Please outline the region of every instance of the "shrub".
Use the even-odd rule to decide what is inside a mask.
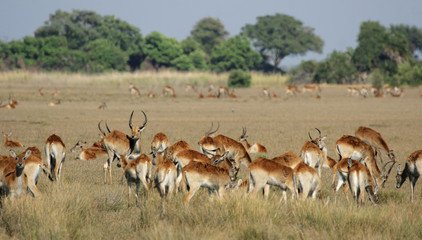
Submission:
[[[250,87],[251,83],[251,77],[250,73],[242,70],[232,70],[229,77],[228,82],[228,86],[230,87],[237,88],[246,87]]]

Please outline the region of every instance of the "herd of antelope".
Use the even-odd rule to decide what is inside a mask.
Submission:
[[[287,200],[287,189],[291,193],[292,199],[321,198],[322,168],[331,168],[333,173],[332,183],[335,202],[337,193],[342,187],[347,200],[349,200],[347,193],[349,189],[358,205],[363,203],[366,191],[369,201],[376,205],[378,198],[377,192],[383,188],[396,161],[395,155],[379,132],[367,127],[360,126],[353,135],[344,135],[336,141],[335,148],[339,158],[338,162],[328,156],[325,137],[317,127],[318,137],[314,137],[308,132],[309,140],[304,143],[298,155],[291,151],[272,158],[262,157],[269,151],[259,143],[250,144],[247,140],[247,129],[243,128],[240,137],[236,139],[221,134],[213,136],[219,130],[220,124],[214,129],[214,124],[198,141],[198,151],[183,140],[171,144],[167,136],[162,132],[156,133],[151,142],[151,151],[141,151],[142,133],[149,122],[146,114],[143,110],[144,122],[138,126],[132,123],[134,111],[129,116],[130,134],[110,129],[106,120],[103,125],[106,130],[102,128],[102,119],[98,124],[102,140],[85,149],[86,142],[79,141],[70,151],[77,154],[76,159],[85,160],[106,159],[104,166],[104,183],[112,184],[112,165],[116,161],[118,167],[122,167],[122,181],[125,177],[128,187],[128,205],[132,194],[132,185],[136,184],[134,194],[138,206],[138,194],[142,184],[148,197],[151,189],[156,188],[164,200],[170,199],[175,192],[186,192],[183,202],[188,203],[200,188],[208,188],[210,195],[216,194],[220,199],[225,193],[244,190],[249,197],[260,193],[267,199],[272,185],[281,189],[282,193],[280,200]],[[61,138],[54,134],[48,137],[45,143],[45,161],[43,161],[40,150],[35,146],[27,148],[19,154],[12,149],[25,147],[19,142],[11,140],[11,133],[7,134],[3,133],[5,140],[4,146],[11,149],[9,155],[0,155],[0,193],[12,198],[29,192],[34,197],[42,197],[41,191],[36,187],[41,171],[52,181],[59,181],[66,154],[66,148]],[[396,177],[398,189],[409,178],[411,189],[411,202],[414,198],[414,187],[418,178],[422,172],[422,149],[409,155],[404,166],[398,165]],[[242,166],[245,171],[243,180],[237,177]],[[252,153],[259,155],[255,160],[251,158]]]
[[[361,96],[365,98],[369,96],[371,96],[375,98],[381,98],[387,96],[385,95],[390,95],[393,97],[402,97],[403,95],[403,89],[400,88],[396,86],[392,88],[389,86],[385,86],[384,88],[380,88],[376,86],[372,86],[368,87],[367,86],[363,86],[359,88],[350,86],[351,87],[347,87],[347,92],[348,96]]]

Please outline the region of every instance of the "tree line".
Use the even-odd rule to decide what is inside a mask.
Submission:
[[[102,16],[92,11],[76,10],[69,12],[56,10],[45,23],[34,32],[34,36],[27,36],[22,39],[8,42],[0,42],[0,70],[27,69],[50,71],[82,72],[93,73],[109,71],[131,71],[147,69],[174,69],[180,71],[201,71],[224,72],[235,70],[285,73],[279,66],[285,57],[293,55],[302,55],[310,51],[321,53],[324,43],[322,39],[314,33],[314,29],[308,26],[304,26],[302,22],[288,15],[278,14],[257,17],[256,24],[246,24],[238,35],[230,37],[219,19],[209,17],[201,19],[194,25],[188,37],[180,42],[155,31],[143,37],[139,28],[113,16]],[[358,45],[355,49],[349,48],[345,52],[333,51],[323,62],[304,61],[297,67],[291,70],[291,83],[336,83],[341,84],[366,83],[370,81],[375,85],[391,84],[396,85],[419,85],[422,81],[422,63],[417,57],[421,52],[422,40],[422,30],[413,26],[401,25],[385,27],[374,21],[362,22],[358,38]]]

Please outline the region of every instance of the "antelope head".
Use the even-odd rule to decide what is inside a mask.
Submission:
[[[75,145],[74,147],[69,150],[73,153],[74,152],[81,152],[83,147],[86,143],[86,141],[84,142],[83,143],[80,139]]]
[[[396,183],[396,188],[400,188],[405,181],[406,180],[406,176],[403,176],[404,170],[404,168],[403,170],[401,164],[398,164],[397,168]]]
[[[315,139],[312,139],[310,132],[308,132],[308,136],[309,136],[311,142],[315,144],[322,150],[326,147],[324,140],[326,139],[326,136],[322,137],[321,135],[321,131],[317,128],[315,128],[318,132],[319,133],[319,137]]]
[[[132,123],[132,119],[134,111],[133,110],[130,116],[129,122],[129,126],[132,132],[132,134],[131,138],[135,140],[139,139],[140,137],[141,132],[145,129],[147,122],[147,117],[144,111],[142,111],[143,114],[145,119],[143,124],[142,124],[139,126],[133,126]]]
[[[238,140],[239,142],[246,141],[247,141],[248,136],[246,136],[246,131],[247,133],[246,127],[243,127],[242,134],[239,138]]]
[[[209,136],[212,134],[213,134],[218,131],[219,127],[219,122],[216,130],[212,131],[213,125],[213,123],[211,123],[211,127],[200,140],[198,143],[198,144],[200,147],[200,152],[208,156],[209,157],[211,157],[217,154],[217,149],[218,151],[217,145],[216,147],[213,138]]]
[[[16,161],[16,172],[17,176],[21,176],[19,175],[23,173],[23,170],[25,166],[25,161],[31,154],[32,153],[31,150],[27,150],[24,156],[22,157],[17,156],[15,152],[11,149],[10,152],[10,156],[14,158]]]

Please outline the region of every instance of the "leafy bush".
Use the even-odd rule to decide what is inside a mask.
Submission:
[[[242,70],[232,70],[229,77],[228,82],[228,86],[230,87],[237,88],[246,87],[250,87],[251,83],[251,77],[250,73]]]

